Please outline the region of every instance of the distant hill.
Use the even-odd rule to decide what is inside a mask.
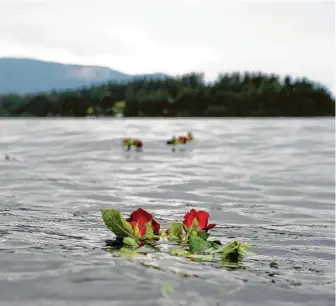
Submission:
[[[100,84],[109,81],[124,82],[139,78],[164,78],[166,75],[160,73],[152,74],[130,75],[105,67],[75,65],[71,65],[24,58],[0,58],[0,94],[16,93],[18,94],[39,92],[44,91],[74,89],[80,87]]]

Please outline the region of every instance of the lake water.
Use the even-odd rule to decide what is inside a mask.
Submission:
[[[152,119],[90,119],[64,119],[2,119],[0,123],[0,305],[7,305],[213,305],[266,305],[307,305],[311,306],[334,305],[335,260],[335,189],[335,121],[331,119],[217,119],[178,120]],[[149,258],[131,260],[113,256],[106,248],[104,240],[114,238],[102,223],[100,208],[117,208],[126,215],[139,207],[149,210],[164,227],[174,220],[180,220],[190,208],[207,209],[211,215],[210,221],[218,224],[212,234],[224,243],[236,239],[250,243],[256,256],[245,259],[245,269],[232,271],[163,254],[154,254]],[[164,143],[173,134],[184,134],[189,130],[193,131],[196,140],[183,151],[172,152]],[[121,138],[126,136],[139,137],[144,141],[144,152],[124,152],[121,147]],[[174,289],[168,298],[161,294],[161,289],[169,283]],[[278,269],[270,267],[271,260],[277,260]],[[155,265],[157,269],[144,265]]]

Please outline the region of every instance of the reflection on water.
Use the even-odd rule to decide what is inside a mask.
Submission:
[[[334,210],[335,206],[334,177],[334,120],[135,120],[89,119],[79,120],[0,120],[0,211],[0,303],[10,305],[142,305],[334,305]],[[244,261],[244,270],[221,269],[210,263],[196,263],[183,258],[169,256],[165,253],[130,259],[117,257],[107,251],[104,241],[113,237],[102,223],[100,212],[101,207],[118,209],[127,214],[139,207],[150,210],[163,226],[182,217],[191,207],[207,209],[211,215],[211,221],[218,224],[212,234],[224,243],[235,239],[251,243],[253,252],[259,255]],[[172,152],[164,142],[173,134],[183,134],[189,130],[193,131],[195,139],[184,151]],[[120,146],[121,139],[128,136],[144,140],[143,152],[124,152]],[[162,289],[167,283],[174,289],[166,296],[162,295]],[[269,265],[276,260],[277,267]]]

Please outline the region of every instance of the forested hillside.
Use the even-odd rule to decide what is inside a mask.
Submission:
[[[119,113],[131,117],[143,116],[152,117],[162,116],[173,117],[182,117],[207,116],[211,117],[290,116],[300,117],[313,116],[335,116],[335,100],[331,93],[323,86],[306,79],[281,78],[278,76],[259,73],[232,73],[219,76],[215,82],[209,83],[204,82],[203,74],[190,74],[175,78],[169,77],[162,79],[141,79],[126,83],[116,83],[110,82],[103,85],[83,88],[78,90],[62,91],[55,91],[21,96],[17,95],[9,95],[0,97],[0,116],[70,116],[81,117],[89,115],[100,116],[113,116]]]

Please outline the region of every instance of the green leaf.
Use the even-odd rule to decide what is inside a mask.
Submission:
[[[146,254],[150,253],[154,253],[160,251],[160,249],[156,248],[155,247],[150,245],[151,244],[147,244],[137,249],[137,252]]]
[[[159,236],[159,237],[164,238],[168,235],[167,234],[166,231],[162,230]]]
[[[175,241],[180,242],[182,239],[183,234],[183,230],[182,223],[173,223],[169,228],[167,231],[168,231],[168,241]]]
[[[117,237],[124,237],[133,236],[133,232],[131,224],[130,224],[124,219],[119,211],[114,209],[101,209],[103,221],[107,228],[111,230]]]
[[[131,257],[135,257],[144,256],[136,251],[125,248],[121,248],[120,250],[120,254],[124,256]]]
[[[243,256],[253,255],[255,254],[244,249],[249,248],[251,247],[248,243],[244,243],[242,244],[238,241],[233,241],[224,246],[225,247],[219,250],[222,254],[222,259],[225,260],[225,259],[233,262],[237,262],[243,258]]]
[[[189,242],[189,238],[191,234],[192,230],[192,228],[188,228],[190,229],[187,231],[183,241],[182,240],[182,244],[188,244]]]
[[[162,284],[161,288],[161,292],[163,297],[169,297],[169,293],[171,293],[175,291],[171,284],[167,282],[163,284]]]
[[[222,244],[220,240],[215,240],[211,241],[211,242],[216,245],[221,246]]]
[[[231,253],[237,252],[238,249],[240,244],[238,241],[234,241],[232,242],[231,242],[225,245],[221,250],[222,255],[224,256]]]
[[[270,267],[273,268],[278,269],[278,262],[277,264],[276,260],[272,260],[274,261],[270,262]]]
[[[145,224],[146,231],[144,237],[148,239],[151,239],[155,237],[153,236],[155,236],[152,228],[152,224],[151,221]]]
[[[207,240],[210,235],[210,234],[205,231],[205,230],[202,230],[198,231],[198,236],[204,239],[205,240]]]
[[[237,262],[234,262],[230,260],[226,259],[221,259],[221,261],[219,263],[221,267],[226,268],[230,270],[239,270],[237,269],[241,270],[246,268],[241,264]]]
[[[159,265],[152,263],[144,262],[140,262],[141,265],[145,267],[149,267],[157,270],[163,271]]]
[[[170,254],[174,256],[180,256],[185,257],[191,254],[190,252],[182,249],[176,248],[175,248],[171,250]]]
[[[198,225],[199,223],[197,218],[196,217],[193,221],[193,222],[191,226],[192,227],[187,227],[183,222],[183,229],[184,229],[186,233],[191,232],[189,231],[194,230],[198,231]]]
[[[207,241],[202,238],[198,236],[190,236],[189,243],[188,242],[191,251],[194,252],[202,252],[209,251],[212,247],[212,246],[211,242]]]
[[[193,230],[197,230],[198,229],[198,225],[199,223],[197,218],[195,218],[193,222],[192,227]]]
[[[243,256],[254,256],[257,255],[253,252],[243,249],[240,250],[240,251]]]
[[[174,256],[178,256],[185,257],[191,259],[195,261],[213,261],[214,258],[212,254],[193,254],[188,251],[182,249],[176,248],[175,248],[171,250],[170,255]]]
[[[183,223],[183,228],[186,233],[184,240],[185,243],[188,243],[190,235],[191,236],[198,236],[205,240],[211,235],[204,230],[200,230],[198,227],[198,223],[199,225],[197,218],[195,218],[191,227],[189,228],[184,224]]]
[[[191,230],[190,235],[195,237],[198,236],[198,232],[195,230]]]
[[[137,222],[134,228],[134,236],[136,237],[140,237],[139,224],[139,222]]]
[[[182,223],[184,231],[187,233],[190,231],[190,228],[188,227],[183,223]]]
[[[250,248],[251,247],[250,244],[246,243],[242,243],[241,245],[240,243],[240,247],[245,248]]]
[[[124,237],[123,240],[123,244],[133,249],[137,248],[138,246],[138,245],[135,239],[131,237]]]
[[[213,254],[216,250],[220,250],[222,245],[219,240],[219,244],[218,241],[209,241],[211,244],[213,250],[212,252]]]
[[[212,262],[214,260],[214,256],[211,254],[191,254],[187,256],[187,258],[197,261],[208,261]]]

